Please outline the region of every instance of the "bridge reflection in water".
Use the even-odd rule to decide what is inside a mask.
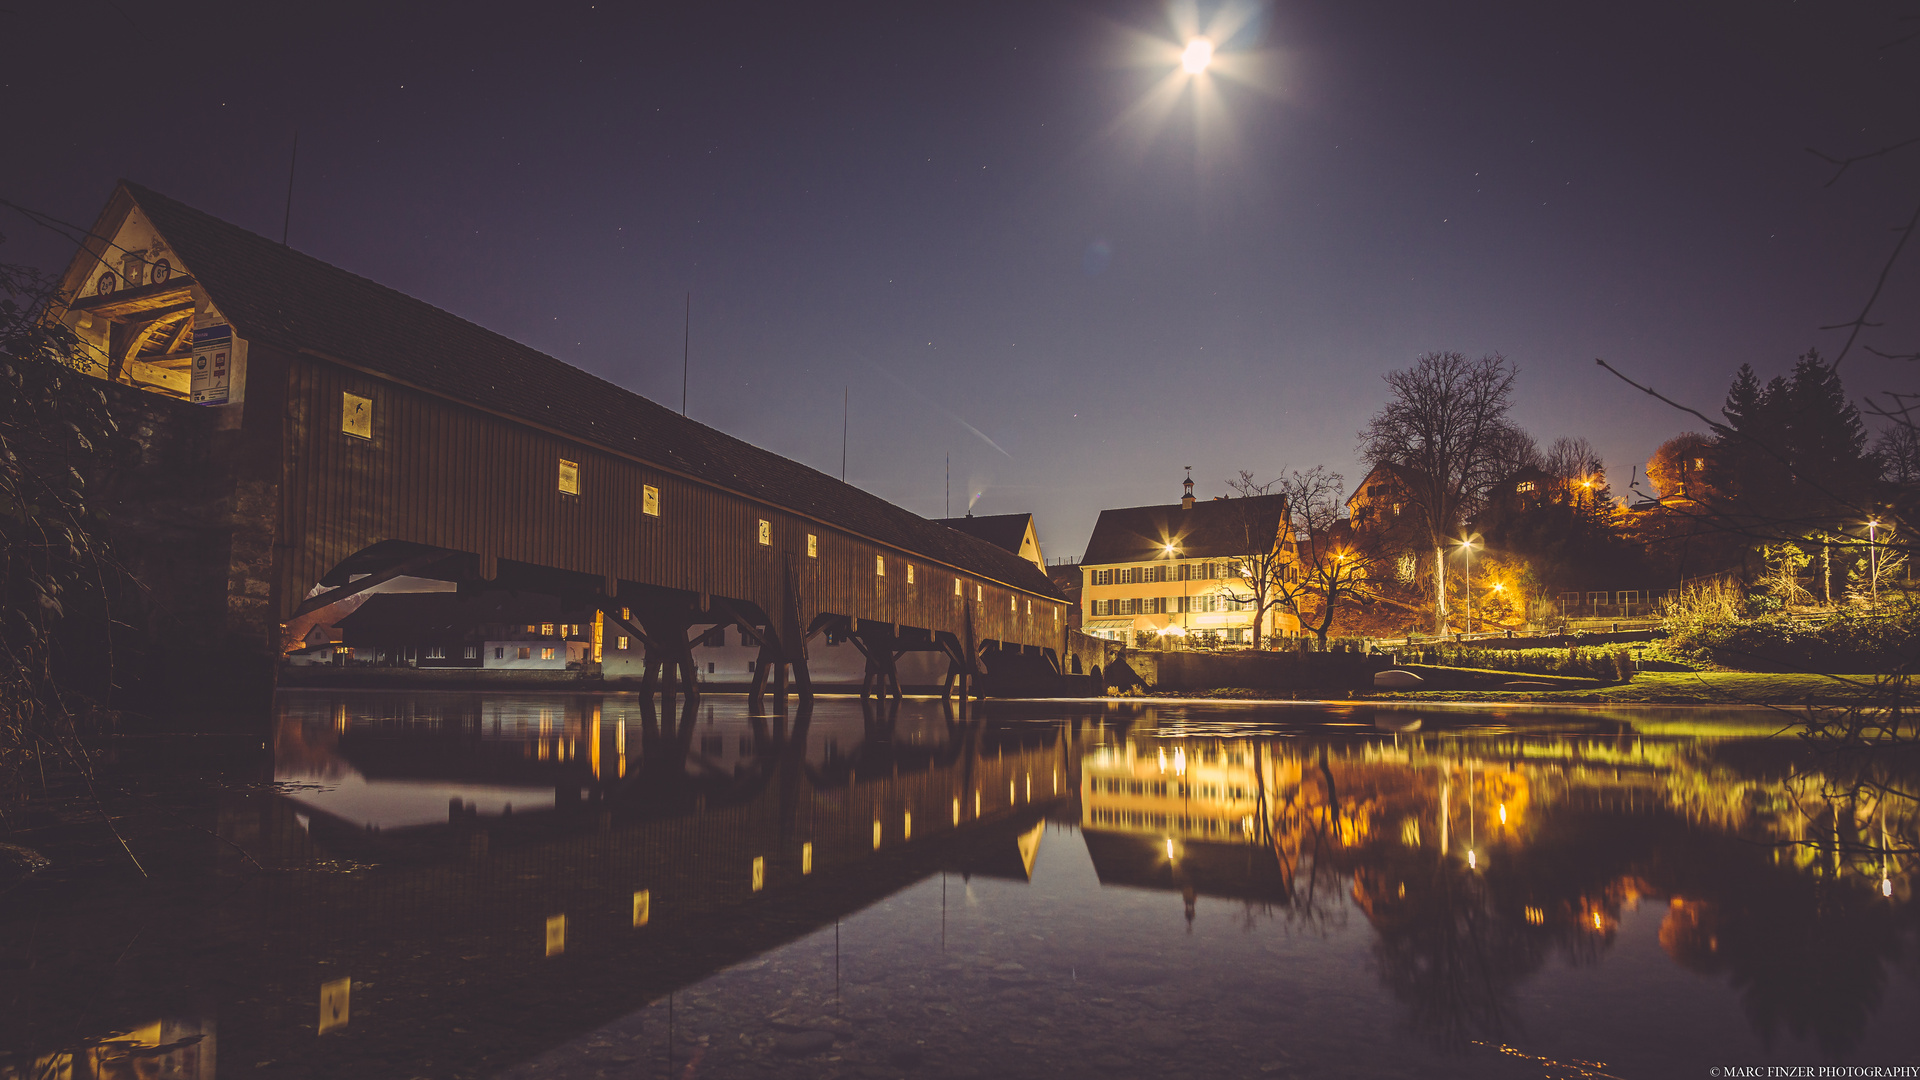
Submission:
[[[130,967],[160,976],[112,1003],[117,1021],[66,1033],[68,1046],[113,1029],[120,1041],[69,1057],[73,1075],[106,1075],[140,1045],[153,1075],[211,1076],[213,1061],[272,1062],[277,1075],[582,1075],[730,1075],[774,1061],[789,1073],[854,1068],[1038,1074],[1114,1073],[1176,1062],[1212,1075],[1319,1073],[1323,1066],[1537,1076],[1564,1061],[1625,1061],[1621,1075],[1788,1049],[1831,1060],[1920,1049],[1896,1015],[1916,1007],[1911,979],[1892,975],[1915,943],[1911,858],[1867,856],[1861,838],[1917,835],[1911,781],[1860,789],[1793,741],[1645,739],[1604,721],[1557,733],[1361,733],[1355,713],[1304,717],[1346,724],[1249,734],[1235,711],[1106,709],[1075,717],[1007,710],[963,722],[928,704],[837,703],[753,717],[725,698],[661,714],[620,696],[286,694],[272,766],[280,791],[239,796],[221,809],[214,855],[241,873],[208,903],[158,918]],[[1624,948],[1637,983],[1596,982],[1591,972]],[[79,963],[50,980],[76,999],[89,972]],[[1540,1014],[1540,1000],[1580,999],[1584,1018]],[[861,932],[843,973],[839,929],[851,917]],[[78,915],[45,933],[99,932]],[[1047,828],[1078,830],[1082,845],[1044,840]],[[1640,997],[1668,1003],[1650,1028]],[[1525,1041],[1527,1055],[1493,1055],[1504,1040]],[[1315,932],[1248,936],[1264,924]]]

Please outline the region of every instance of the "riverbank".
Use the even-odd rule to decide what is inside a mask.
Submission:
[[[1843,705],[1862,703],[1875,697],[1880,692],[1873,676],[1688,671],[1684,672],[1640,672],[1629,682],[1583,689],[1523,691],[1474,690],[1373,692],[1367,695],[1369,701],[1475,701],[1495,703],[1519,702],[1585,704],[1771,705],[1776,706]]]

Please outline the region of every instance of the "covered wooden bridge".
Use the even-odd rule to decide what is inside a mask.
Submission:
[[[351,597],[403,577],[549,592],[600,612],[606,639],[624,635],[646,649],[648,681],[694,690],[690,644],[716,624],[732,624],[762,651],[755,686],[808,693],[807,641],[824,631],[847,637],[868,657],[869,689],[898,694],[895,661],[910,650],[933,650],[949,657],[948,693],[999,662],[1057,666],[1067,603],[1035,564],[977,537],[919,517],[848,484],[686,418],[629,391],[439,309],[285,247],[133,183],[121,182],[63,280],[63,320],[80,338],[100,378],[127,388],[112,392],[140,432],[144,461],[113,485],[122,545],[153,596],[173,685],[204,685],[209,671],[235,690],[269,681],[278,657]]]

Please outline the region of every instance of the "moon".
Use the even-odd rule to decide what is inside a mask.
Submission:
[[[1213,58],[1214,46],[1210,40],[1204,37],[1194,37],[1187,42],[1181,58],[1182,67],[1188,74],[1199,74],[1209,66]]]

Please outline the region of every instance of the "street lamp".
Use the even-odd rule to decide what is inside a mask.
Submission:
[[[1464,580],[1466,597],[1466,633],[1471,634],[1473,630],[1473,609],[1471,593],[1471,553],[1476,545],[1471,537],[1459,541],[1459,546],[1465,559],[1465,576]]]
[[[1882,524],[1876,518],[1868,520],[1869,538],[1870,585],[1872,610],[1877,614],[1877,528]]]
[[[1180,631],[1179,636],[1183,643],[1186,635],[1185,630],[1187,622],[1187,609],[1189,605],[1189,586],[1187,577],[1182,576],[1183,592],[1181,610]],[[1176,546],[1172,541],[1164,543],[1164,551],[1169,560],[1169,568],[1171,572],[1178,554]]]

